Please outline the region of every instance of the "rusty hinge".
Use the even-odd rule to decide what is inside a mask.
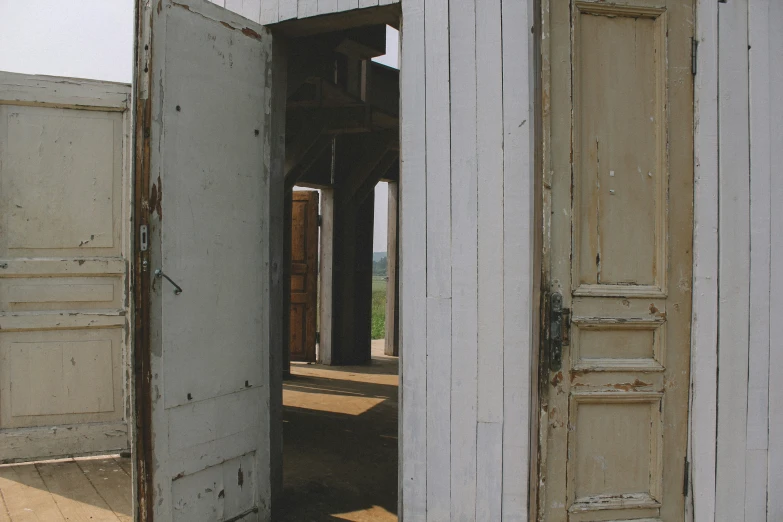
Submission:
[[[683,496],[686,497],[688,496],[689,482],[689,463],[686,456],[684,460],[684,466],[683,489]]]
[[[570,310],[563,307],[563,300],[562,295],[558,292],[554,292],[551,297],[550,310],[550,332],[549,355],[549,363],[550,371],[556,372],[560,370],[562,366],[562,356],[563,346],[568,346],[570,341]]]
[[[695,37],[691,37],[691,47],[692,69],[692,75],[696,75],[697,71],[698,49],[698,41]]]

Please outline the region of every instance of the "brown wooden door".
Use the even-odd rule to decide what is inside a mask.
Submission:
[[[596,2],[550,0],[544,40],[544,99],[552,102],[544,106],[546,239],[545,258],[550,295],[560,294],[564,308],[570,309],[570,338],[562,350],[561,365],[553,364],[550,349],[541,362],[549,366],[542,390],[540,450],[542,460],[539,496],[539,519],[549,521],[615,521],[635,519],[672,522],[684,519],[684,463],[687,437],[691,307],[693,166],[693,94],[690,51],[693,28],[693,0],[630,0],[619,6]]]
[[[292,361],[315,362],[317,294],[318,242],[318,218],[319,196],[318,191],[294,191],[292,209],[291,260],[290,285],[290,352]]]

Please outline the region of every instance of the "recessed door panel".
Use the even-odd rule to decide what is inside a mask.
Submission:
[[[318,255],[318,227],[319,193],[315,191],[302,191],[298,190],[293,192],[292,213],[292,240],[290,279],[290,331],[289,346],[292,361],[315,362],[316,358],[317,301]]]
[[[550,334],[565,333],[548,339],[540,361],[547,366],[541,392],[540,445],[542,474],[538,496],[538,516],[543,521],[625,521],[635,519],[666,521],[684,520],[683,471],[687,438],[692,257],[693,151],[693,84],[690,63],[693,11],[692,0],[633,0],[620,5],[586,1],[546,2],[543,47],[544,92],[552,103],[545,107],[544,205],[546,246],[544,264],[550,304],[560,299],[567,313],[553,313]]]
[[[143,174],[148,187],[140,206],[149,227],[149,251],[142,253],[142,279],[148,281],[148,344],[149,370],[145,401],[149,401],[150,418],[145,428],[149,441],[151,483],[143,483],[153,520],[270,520],[270,427],[272,423],[270,387],[270,282],[274,268],[269,266],[270,208],[270,130],[272,38],[268,30],[204,0],[160,1],[149,10],[142,7],[141,43],[150,34],[149,51],[140,44],[143,65],[137,69],[139,84],[148,86],[150,114],[137,114],[137,121],[146,122],[150,147],[142,137],[137,143],[141,157],[149,153]]]
[[[0,460],[24,460],[128,449],[128,352],[128,304],[127,254],[130,242],[129,209],[128,143],[130,86],[106,83],[0,73],[0,284]],[[78,109],[68,95],[79,97]]]

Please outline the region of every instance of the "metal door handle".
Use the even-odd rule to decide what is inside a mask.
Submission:
[[[181,287],[178,285],[168,276],[159,269],[156,269],[154,273],[157,278],[164,278],[170,282],[175,288],[174,293],[178,295],[183,291]]]

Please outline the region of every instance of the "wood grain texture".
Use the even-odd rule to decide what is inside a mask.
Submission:
[[[503,148],[503,191],[504,196],[503,227],[505,231],[516,231],[504,235],[504,255],[503,282],[504,381],[502,521],[521,521],[526,519],[528,514],[529,417],[530,413],[532,289],[532,228],[529,224],[533,222],[533,154],[532,129],[533,115],[530,102],[531,84],[530,67],[532,52],[530,44],[533,2],[525,3],[510,0],[502,0],[503,112],[504,143]]]
[[[783,199],[783,176],[780,172],[780,167],[783,163],[783,103],[779,88],[783,83],[783,33],[780,29],[783,24],[783,6],[780,2],[770,1],[768,14],[769,54],[769,74],[770,96],[769,106],[770,166],[770,200],[775,204],[770,215],[770,268],[770,316],[769,395],[768,442],[767,521],[783,520],[783,497],[780,493],[783,489],[783,401],[779,399],[783,396],[783,347],[779,341],[783,336],[783,323],[780,319],[783,315],[783,213],[776,209]]]
[[[479,422],[477,430],[477,455],[475,521],[496,521],[501,520],[502,492],[502,471],[498,464],[502,462],[503,442],[502,438],[503,434],[502,423],[498,422]]]
[[[387,297],[385,311],[386,324],[385,329],[384,355],[399,356],[399,301],[400,297],[399,288],[399,207],[399,182],[388,182],[387,212],[387,260],[388,264],[387,275]]]
[[[503,182],[503,156],[498,151],[503,151],[503,100],[501,30],[501,3],[490,3],[476,9],[476,55],[482,57],[476,61],[477,89],[477,120],[478,230],[478,339],[479,349],[478,372],[478,420],[482,422],[499,423],[503,418],[503,279],[497,275],[503,273],[503,211],[504,207]]]
[[[316,313],[318,302],[318,233],[319,193],[313,190],[303,191],[293,191],[291,248],[290,291],[289,349],[291,361],[316,362],[316,330],[317,326]]]
[[[400,515],[405,521],[424,522],[427,517],[427,351],[426,347],[427,325],[426,223],[427,219],[426,192],[426,144],[425,91],[422,85],[426,75],[425,50],[424,0],[408,0],[402,6],[404,19],[401,36],[402,64],[400,73],[401,103],[400,127],[401,131],[400,215],[401,333],[401,374],[400,401],[401,405],[400,440],[401,475],[400,480]]]
[[[318,0],[318,14],[325,14],[337,12],[338,6],[338,0]]]
[[[748,0],[739,0],[728,4],[721,4],[719,11],[720,38],[718,43],[720,79],[718,105],[720,126],[719,145],[719,245],[719,298],[720,302],[718,334],[720,340],[718,364],[720,368],[732,371],[719,371],[718,386],[717,470],[716,485],[716,521],[739,521],[744,519],[744,503],[735,499],[745,499],[745,462],[748,383],[748,329],[744,327],[749,321],[750,216],[749,171],[748,60]]]
[[[130,477],[112,456],[74,460],[76,464],[103,500],[121,522],[133,522],[133,501],[130,483]]]
[[[426,522],[450,522],[450,496],[451,442],[452,438],[450,417],[452,412],[451,395],[451,299],[442,297],[427,297],[427,334],[426,338],[427,360],[427,387],[426,394],[427,414],[426,419],[427,485]]]
[[[715,506],[715,480],[717,408],[718,278],[718,144],[718,3],[700,1],[697,5],[697,18],[696,34],[699,44],[697,71],[695,79],[695,120],[696,124],[694,148],[695,181],[694,186],[694,241],[693,296],[691,358],[692,374],[690,448],[693,514],[695,522],[710,522],[714,520]]]
[[[298,17],[298,0],[278,0],[278,21],[280,22],[291,19],[294,19]]]
[[[298,18],[304,18],[312,16],[318,14],[318,0],[298,0],[298,7],[297,14]]]
[[[359,0],[338,0],[338,12],[348,11],[351,10],[359,8]]]
[[[477,446],[477,414],[478,392],[477,372],[478,358],[478,202],[478,178],[476,158],[476,84],[477,80],[476,57],[476,11],[479,6],[472,1],[450,0],[449,8],[451,168],[451,347],[451,509],[450,520],[475,521]]]
[[[53,495],[59,511],[66,520],[78,520],[113,521],[118,519],[106,501],[85,475],[74,460],[35,465],[48,491]]]
[[[259,24],[266,25],[277,23],[279,19],[279,5],[278,0],[261,0],[259,20]]]
[[[769,25],[770,4],[768,0],[749,0],[748,25],[749,53],[750,179],[750,273],[748,378],[745,487],[745,520],[765,520],[767,512],[769,384],[771,369],[769,365],[770,349],[770,296],[771,206],[770,95],[770,31],[776,29]]]
[[[150,174],[156,188],[165,183],[172,190],[160,197],[161,207],[151,215],[150,262],[193,293],[177,296],[168,284],[155,281],[150,300],[151,389],[159,391],[151,399],[152,420],[150,428],[154,447],[153,489],[157,490],[154,517],[164,520],[191,516],[184,510],[209,509],[229,518],[243,510],[257,508],[260,519],[270,519],[272,451],[271,359],[267,338],[272,319],[270,286],[273,276],[270,260],[270,173],[272,162],[272,89],[259,89],[268,82],[272,61],[272,37],[268,29],[209,3],[187,1],[167,4],[160,12],[153,10],[151,26],[155,36],[151,50],[150,75],[152,116]],[[235,485],[238,467],[248,467],[247,457],[254,472],[245,476],[243,491],[234,491],[227,486],[225,495],[196,499],[194,491],[206,483],[218,483],[233,474]],[[206,236],[223,241],[223,248],[212,248],[213,241],[201,241]],[[229,227],[222,226],[223,219],[242,215]],[[214,266],[231,266],[230,270],[213,271]],[[205,132],[204,118],[209,119],[211,131]],[[221,140],[215,140],[214,129],[221,129]],[[197,286],[192,278],[211,283]]]
[[[0,490],[6,509],[5,515],[11,522],[31,522],[48,521],[55,522],[66,521],[36,468],[34,463],[14,466],[6,466],[0,467]]]
[[[425,114],[426,120],[426,170],[427,188],[427,297],[451,297],[451,226],[450,189],[451,185],[450,160],[451,151],[449,61],[449,17],[448,0],[425,0],[424,20],[426,31],[424,35],[426,52],[424,56],[426,67],[426,75],[424,79],[426,98]]]

